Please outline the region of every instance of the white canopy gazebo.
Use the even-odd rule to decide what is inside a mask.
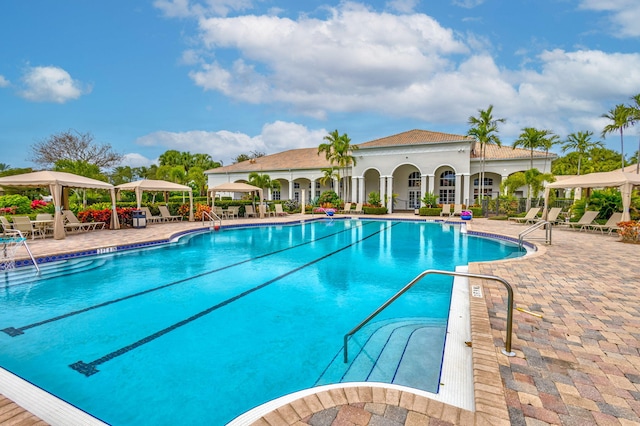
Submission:
[[[211,195],[213,200],[212,204],[216,203],[215,202],[215,194],[224,192],[243,193],[250,193],[254,192],[259,195],[260,203],[263,204],[263,190],[255,186],[244,183],[238,182],[236,183],[224,183],[208,189],[208,191]],[[264,213],[261,208],[259,210],[260,218],[264,218]]]
[[[111,229],[119,229],[120,225],[116,209],[115,187],[109,183],[65,172],[47,171],[39,171],[30,173],[8,176],[0,178],[0,186],[23,187],[48,187],[53,198],[55,208],[54,223],[54,239],[64,239],[66,235],[64,227],[64,222],[62,212],[65,201],[63,198],[64,189],[69,188],[100,189],[110,190],[112,204]]]
[[[622,216],[622,221],[626,221],[630,220],[629,208],[631,203],[631,194],[635,186],[640,186],[640,174],[624,172],[619,170],[609,172],[593,173],[575,176],[548,184],[545,189],[545,196],[544,200],[545,212],[545,218],[546,214],[550,189],[557,188],[598,188],[617,187],[621,191],[623,207]]]
[[[146,191],[149,192],[176,192],[180,191],[189,193],[189,221],[194,221],[193,208],[193,199],[192,188],[188,186],[162,180],[156,180],[145,179],[122,184],[115,187],[117,191],[125,190],[128,191],[134,191],[136,196],[137,207],[141,208],[142,193]]]

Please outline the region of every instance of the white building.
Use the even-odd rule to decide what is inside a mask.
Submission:
[[[278,180],[282,188],[278,191],[269,191],[264,197],[270,200],[302,200],[303,194],[306,202],[331,189],[339,193],[346,201],[367,203],[370,192],[378,192],[389,211],[393,211],[391,194],[396,194],[395,210],[409,210],[420,206],[420,201],[427,191],[436,195],[439,203],[461,204],[472,204],[480,192],[479,178],[482,167],[480,145],[472,137],[420,130],[412,130],[403,133],[359,144],[352,154],[357,162],[347,170],[339,170],[340,180],[334,178],[325,184],[320,183],[325,175],[324,169],[332,167],[322,152],[319,156],[317,147],[286,151],[206,171],[209,187],[229,182],[247,182],[250,172],[266,174],[273,180]],[[498,195],[501,182],[510,175],[530,168],[532,155],[530,150],[488,144],[485,149],[485,179],[483,193],[493,197]],[[538,151],[533,151],[533,167],[543,172],[549,172],[551,162],[557,155]],[[345,182],[348,192],[345,196]]]

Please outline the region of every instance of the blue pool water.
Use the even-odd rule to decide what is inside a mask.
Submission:
[[[155,248],[84,258],[45,268],[41,278],[0,279],[0,366],[113,425],[224,424],[255,406],[295,391],[334,381],[393,381],[408,385],[417,372],[410,362],[389,376],[387,371],[334,361],[342,356],[342,336],[424,269],[448,269],[474,261],[499,259],[517,255],[516,245],[460,233],[458,226],[410,222],[336,220],[311,222],[290,226],[253,227],[187,235],[178,242]],[[451,278],[435,277],[421,282],[353,338],[349,348],[354,359],[365,358],[385,345],[398,352],[403,336],[416,336],[414,342],[429,347],[432,359],[441,359],[451,292]],[[440,364],[430,369],[435,383],[424,385],[437,387]]]

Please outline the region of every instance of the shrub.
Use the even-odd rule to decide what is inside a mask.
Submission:
[[[422,216],[440,216],[441,211],[442,213],[442,208],[421,207],[419,210],[419,215]]]
[[[31,202],[31,209],[34,210],[45,208],[48,204],[48,203],[44,201],[39,199],[36,199]]]
[[[27,197],[20,195],[7,195],[3,196],[0,196],[0,207],[11,207],[15,208],[15,214],[27,214],[31,213],[31,200]]]
[[[622,241],[625,242],[640,243],[640,222],[636,221],[625,221],[617,224],[619,228],[618,233],[621,237]]]
[[[363,206],[363,210],[365,214],[380,215],[388,214],[387,213],[387,208],[385,207],[381,207]]]
[[[339,206],[342,204],[340,199],[338,195],[333,191],[324,191],[320,196],[318,200],[318,204],[323,207],[327,208]]]
[[[211,206],[204,204],[197,203],[195,206],[194,219],[195,220],[202,220],[203,218],[203,212],[211,213]]]

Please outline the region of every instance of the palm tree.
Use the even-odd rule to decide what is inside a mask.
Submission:
[[[602,132],[601,136],[604,137],[608,134],[618,131],[620,132],[621,142],[621,158],[622,168],[625,167],[624,144],[623,134],[623,130],[629,126],[632,121],[631,110],[623,104],[619,104],[607,113],[601,116],[608,119],[612,122],[605,126]]]
[[[513,149],[521,146],[526,149],[530,149],[530,170],[534,170],[533,163],[533,154],[535,149],[543,148],[548,144],[548,140],[552,138],[553,135],[551,131],[547,130],[541,130],[529,127],[521,129],[523,130],[518,139],[514,141],[512,145]],[[531,184],[528,185],[527,206],[527,210],[531,207],[531,201],[532,189]],[[536,168],[536,173],[541,173],[537,170]]]
[[[594,133],[590,131],[579,131],[576,133],[572,133],[567,136],[567,140],[562,145],[562,151],[565,152],[571,150],[578,154],[578,161],[577,174],[580,175],[581,171],[581,163],[583,156],[594,148],[604,148],[603,143],[600,141],[591,142],[591,137]]]
[[[328,142],[319,145],[318,150],[318,155],[324,152],[327,160],[332,164],[336,164],[344,169],[343,177],[345,177],[345,181],[343,199],[347,199],[348,189],[347,170],[349,166],[356,165],[356,157],[351,153],[359,148],[357,145],[351,145],[351,140],[347,134],[340,135],[337,128],[322,139]]]
[[[501,139],[497,136],[498,130],[498,124],[507,121],[504,118],[494,119],[492,115],[493,105],[491,105],[485,110],[478,110],[478,117],[470,116],[467,123],[472,127],[468,130],[467,135],[475,138],[480,143],[481,159],[481,169],[479,191],[480,189],[479,195],[481,198],[484,194],[485,157],[485,152],[486,144],[491,143],[501,146]]]
[[[339,168],[333,167],[329,167],[331,168],[322,168],[321,170],[323,173],[323,177],[319,178],[319,182],[323,185],[327,185],[327,183],[334,179],[334,178],[338,180],[339,182],[340,176],[338,169]]]
[[[555,145],[561,142],[558,140],[560,139],[558,135],[553,134],[546,138],[541,141],[541,146],[545,151],[545,162],[543,168],[543,173],[546,173],[546,166],[548,159],[549,150]]]
[[[638,123],[640,123],[640,94],[636,94],[636,95],[630,98],[634,101],[634,105],[631,105],[628,107],[630,116],[630,121],[629,119],[630,124],[635,126]],[[639,141],[638,147],[637,158],[636,173],[640,175],[640,136]]]
[[[268,174],[261,174],[257,172],[251,172],[248,177],[249,184],[260,188],[264,190],[265,189],[279,190],[281,187],[280,182],[276,180],[272,180]]]

